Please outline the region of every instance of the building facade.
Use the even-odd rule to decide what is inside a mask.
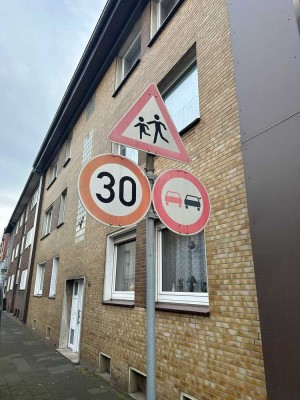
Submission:
[[[117,3],[108,1],[33,165],[33,171],[40,176],[40,198],[32,247],[30,289],[27,322],[39,335],[46,338],[67,357],[97,371],[115,387],[145,399],[146,373],[146,230],[145,219],[132,227],[121,229],[102,225],[87,213],[79,198],[77,183],[81,168],[95,155],[111,153],[121,154],[145,168],[145,153],[109,142],[107,135],[152,82],[156,84],[172,117],[191,160],[190,165],[155,156],[154,167],[156,176],[170,169],[184,169],[196,175],[208,189],[211,205],[210,220],[204,231],[190,237],[173,234],[156,218],[155,248],[156,272],[156,391],[158,400],[230,400],[297,399],[299,392],[297,350],[284,346],[287,353],[279,358],[273,354],[289,335],[284,330],[279,334],[280,325],[271,306],[277,304],[268,287],[268,255],[261,252],[260,239],[268,243],[271,216],[264,228],[257,231],[255,214],[264,202],[263,191],[254,194],[252,178],[260,180],[261,189],[271,177],[274,186],[279,183],[262,161],[267,153],[263,152],[255,159],[256,149],[250,158],[246,144],[258,133],[262,135],[267,127],[263,125],[252,131],[255,112],[249,120],[249,104],[255,104],[258,91],[268,92],[258,79],[249,84],[257,72],[268,83],[270,78],[259,62],[272,35],[293,35],[294,45],[299,44],[299,32],[297,22],[299,8],[296,0],[285,8],[283,0],[276,0],[276,16],[283,25],[286,17],[289,31],[279,24],[266,23],[270,35],[252,43],[250,31],[254,28],[248,15],[263,15],[257,2],[247,6],[248,12],[237,1],[171,0],[125,0]],[[15,250],[8,276],[16,275],[20,262]],[[285,303],[294,308],[298,298],[292,282],[293,301],[283,301],[279,309],[283,312]],[[280,362],[285,362],[285,372],[291,365],[295,374],[279,376]],[[271,257],[278,278],[283,275],[283,265]],[[267,315],[278,335],[273,337],[266,331]],[[14,250],[22,240],[15,227],[12,231]],[[11,295],[8,302],[10,313],[17,309],[17,298]],[[273,107],[268,100],[260,108],[267,115]],[[255,62],[245,53],[248,48],[258,52]],[[257,30],[263,35],[265,18],[260,17]],[[255,165],[264,165],[264,180],[260,177]],[[293,73],[298,69],[297,59],[299,50],[295,50]],[[289,238],[297,232],[295,217],[293,232],[286,230]],[[286,317],[285,321],[292,331],[292,320]],[[291,194],[293,205],[299,192]],[[248,27],[247,35],[243,35],[243,26]],[[277,126],[276,119],[269,120]],[[277,74],[278,83],[282,73]]]
[[[35,238],[40,194],[41,190],[40,185],[41,180],[38,174],[32,173],[29,178],[17,205],[6,229],[5,232],[10,235],[10,242],[8,247],[7,258],[6,287],[5,293],[6,301],[6,310],[11,313],[19,319],[25,322],[27,313],[30,289]]]

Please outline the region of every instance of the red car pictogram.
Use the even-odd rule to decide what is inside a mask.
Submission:
[[[183,202],[181,197],[180,193],[171,191],[167,191],[165,198],[166,204],[167,205],[169,205],[169,203],[173,203],[178,204],[179,207],[181,207]]]

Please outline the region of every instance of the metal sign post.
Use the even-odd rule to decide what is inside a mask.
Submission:
[[[155,229],[155,220],[156,216],[154,212],[152,204],[151,204],[146,221],[146,262],[147,278],[146,295],[147,341],[147,379],[146,394],[147,400],[156,400],[156,354],[155,331],[155,251],[154,247]],[[146,173],[151,187],[153,186],[155,177],[154,174],[154,155],[146,154]]]

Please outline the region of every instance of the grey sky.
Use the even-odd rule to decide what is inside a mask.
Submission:
[[[64,93],[90,37],[105,4],[107,0],[12,0],[1,2],[0,17],[0,172],[1,179],[0,192],[0,236],[8,222],[29,175],[35,157],[57,109]]]

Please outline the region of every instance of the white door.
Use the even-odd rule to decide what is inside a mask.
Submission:
[[[72,304],[71,308],[70,325],[69,335],[68,346],[73,352],[78,352],[79,348],[80,332],[81,320],[82,308],[83,280],[74,280],[73,283]]]

